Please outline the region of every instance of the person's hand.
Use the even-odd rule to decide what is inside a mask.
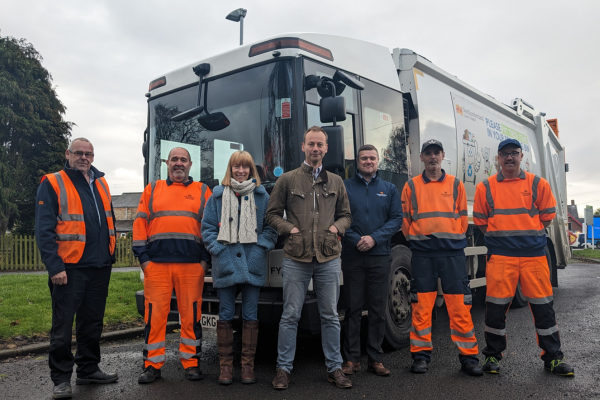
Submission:
[[[142,273],[144,271],[147,266],[148,266],[150,262],[148,261],[141,264]]]
[[[63,271],[50,277],[52,284],[57,285],[62,285],[67,284],[67,276],[66,271]]]
[[[357,247],[360,251],[364,252],[369,250],[375,246],[375,242],[373,238],[370,236],[362,236],[360,240],[357,245]]]
[[[300,233],[298,232],[300,232],[298,228],[294,227],[290,232],[290,234]]]
[[[338,233],[338,229],[334,226],[332,225],[329,229],[330,232],[334,233]]]

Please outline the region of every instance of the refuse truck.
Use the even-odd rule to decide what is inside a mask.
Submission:
[[[521,168],[548,179],[558,203],[556,217],[547,229],[547,253],[553,285],[558,286],[556,268],[565,268],[570,256],[567,232],[565,152],[557,134],[532,104],[518,97],[507,105],[469,85],[412,50],[401,48],[392,49],[357,39],[317,33],[288,33],[238,47],[164,74],[151,81],[147,94],[148,115],[143,147],[145,183],[167,178],[167,167],[163,161],[172,147],[185,147],[194,161],[189,175],[213,188],[225,177],[229,156],[238,149],[252,153],[265,188],[270,192],[280,175],[301,166],[304,156],[300,147],[306,128],[316,125],[324,126],[329,136],[329,150],[324,159],[324,167],[345,179],[355,174],[356,151],[363,144],[374,144],[380,153],[380,176],[397,186],[400,193],[408,179],[421,173],[424,167],[419,158],[420,144],[431,139],[441,140],[445,149],[444,169],[463,180],[468,198],[469,221],[466,269],[477,298],[485,295],[486,250],[481,232],[472,224],[473,198],[477,184],[498,171],[497,146],[503,139],[514,138],[522,142],[524,157]],[[392,239],[393,244],[386,315],[386,342],[392,349],[409,346],[411,254],[406,238],[399,231]],[[268,276],[258,302],[258,319],[262,324],[277,328],[283,309],[281,270],[284,238],[280,236],[276,248],[268,254]],[[202,320],[204,328],[216,328],[219,304],[209,270],[204,281]],[[320,334],[320,322],[315,294],[309,285],[299,325],[300,332]],[[518,288],[512,307],[524,306],[527,302]],[[142,290],[136,294],[138,311],[144,314],[144,298]],[[176,296],[174,292],[170,320],[177,320]],[[240,325],[241,301],[238,297],[235,320]],[[340,299],[339,309],[340,319],[344,318],[344,304]],[[444,304],[440,290],[437,305]]]

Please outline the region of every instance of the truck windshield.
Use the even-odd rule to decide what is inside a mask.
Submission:
[[[220,183],[225,175],[230,155],[237,150],[247,150],[253,157],[262,181],[266,187],[272,186],[277,177],[284,172],[286,165],[286,150],[297,119],[292,112],[292,63],[287,60],[281,60],[205,82],[207,101],[207,108],[210,113],[222,111],[231,122],[227,128],[214,132],[206,130],[197,121],[197,117],[177,122],[171,121],[171,117],[196,106],[198,87],[192,86],[149,101],[149,157],[148,182],[167,178],[167,167],[164,161],[173,147],[185,147],[190,153],[192,164],[190,174],[195,180],[204,182],[212,188]]]

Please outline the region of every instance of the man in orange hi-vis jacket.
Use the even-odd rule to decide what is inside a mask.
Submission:
[[[188,174],[192,164],[188,150],[181,148],[175,148],[170,151],[167,161],[168,175],[167,180],[161,180],[148,184],[143,192],[133,230],[133,251],[140,261],[144,276],[145,318],[144,370],[137,383],[151,383],[161,376],[161,369],[165,361],[165,336],[172,292],[175,288],[178,309],[181,320],[181,334],[179,352],[180,360],[185,370],[185,378],[189,380],[199,380],[203,378],[199,365],[201,354],[202,331],[201,326],[201,311],[203,283],[208,255],[201,240],[201,221],[205,204],[212,193],[206,184],[194,181]]]
[[[414,360],[410,370],[414,373],[423,373],[427,372],[433,348],[431,339],[432,321],[432,312],[437,295],[438,278],[440,278],[450,320],[451,337],[459,351],[459,358],[462,370],[471,376],[482,376],[483,372],[477,357],[478,348],[470,313],[472,298],[465,266],[466,233],[468,224],[466,193],[462,182],[454,176],[448,174],[440,167],[445,154],[442,143],[436,140],[428,140],[423,144],[420,156],[425,168],[422,174],[409,180],[404,187],[402,194],[403,220],[402,232],[409,241],[412,252],[411,267],[412,276],[411,287],[412,323],[410,334],[411,353]]]
[[[486,348],[481,352],[487,357],[482,370],[488,373],[499,373],[499,362],[502,358],[502,351],[506,349],[506,336],[505,325],[506,315],[519,281],[524,296],[528,299],[534,319],[538,344],[542,351],[541,357],[546,370],[561,376],[574,376],[574,369],[563,361],[563,355],[553,307],[553,294],[545,248],[547,244],[545,229],[555,217],[556,203],[549,184],[545,179],[520,169],[520,164],[523,158],[523,148],[516,139],[506,139],[499,144],[498,152],[501,169],[497,174],[477,184],[473,213],[474,222],[484,234],[485,244],[488,250],[486,273],[487,284],[485,330]]]

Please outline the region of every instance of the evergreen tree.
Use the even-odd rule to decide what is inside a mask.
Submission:
[[[53,86],[51,74],[41,65],[42,57],[33,46],[24,39],[19,40],[11,37],[0,37],[0,228],[0,234],[14,227],[14,232],[21,234],[33,234],[35,218],[35,196],[41,178],[44,174],[61,170],[65,162],[64,153],[68,145],[72,124],[63,119],[66,109],[59,99]]]

